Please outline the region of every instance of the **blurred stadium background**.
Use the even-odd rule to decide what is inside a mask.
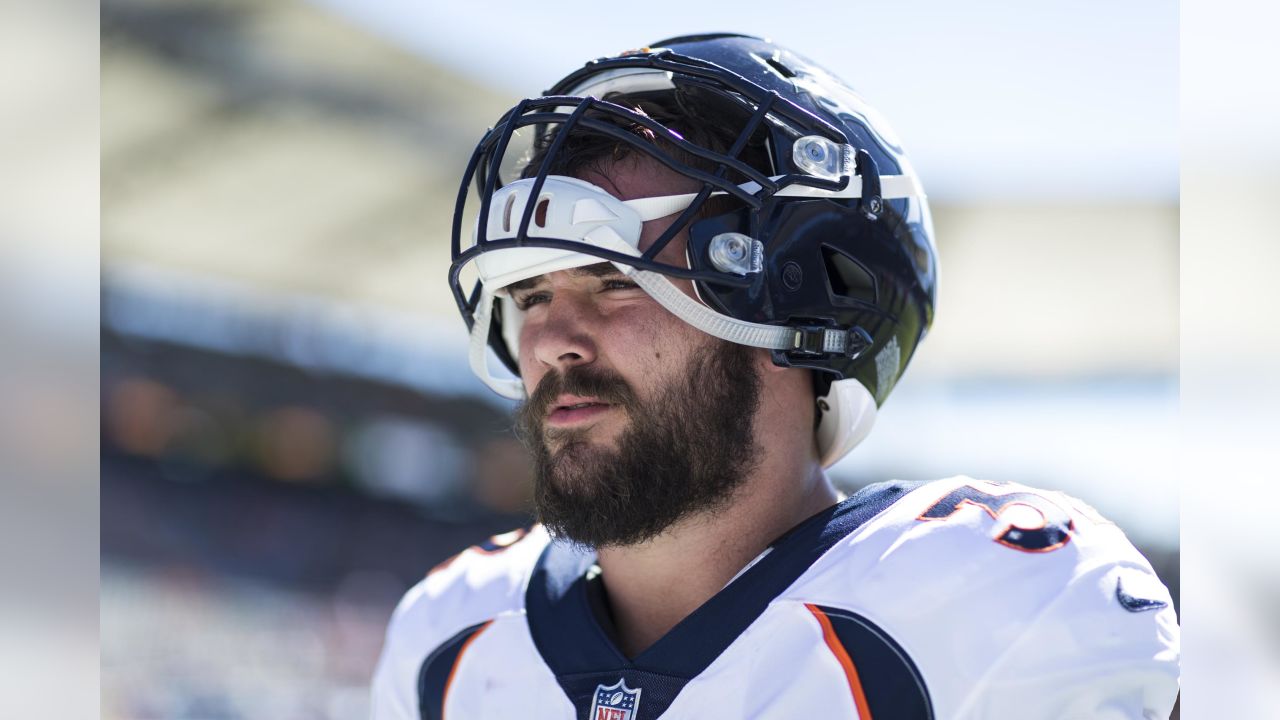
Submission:
[[[848,79],[895,122],[931,195],[942,265],[942,290],[936,327],[865,445],[832,471],[844,489],[892,477],[923,479],[960,473],[1057,488],[1084,498],[1127,530],[1179,598],[1176,461],[1178,382],[1177,14],[1163,4],[1099,5],[1112,22],[1094,29],[1076,4],[1059,3],[1000,25],[991,2],[955,14],[938,2],[914,2],[919,37],[876,37],[844,50],[845,33],[820,38],[805,17],[717,22],[713,10],[677,21],[656,16],[588,35],[556,25],[545,11],[502,5],[509,19],[499,31],[480,15],[500,9],[424,7],[403,3],[106,0],[102,18],[101,574],[102,718],[347,718],[367,715],[366,686],[392,605],[427,569],[468,545],[526,523],[528,463],[508,430],[508,404],[487,391],[466,369],[464,332],[446,288],[447,227],[459,172],[483,130],[521,96],[534,93],[584,60],[673,34],[722,26],[770,36],[809,55]],[[883,7],[859,15],[860,32],[898,25]]]

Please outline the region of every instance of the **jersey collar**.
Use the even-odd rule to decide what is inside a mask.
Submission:
[[[534,644],[575,706],[590,705],[598,681],[607,684],[622,676],[629,687],[644,687],[645,717],[656,717],[675,697],[686,682],[700,674],[765,611],[766,607],[831,547],[921,484],[895,481],[868,486],[846,500],[807,519],[773,543],[772,549],[637,657],[628,659],[618,648],[592,612],[588,591],[587,571],[597,562],[595,552],[562,540],[552,540],[539,558],[526,593],[527,618]]]

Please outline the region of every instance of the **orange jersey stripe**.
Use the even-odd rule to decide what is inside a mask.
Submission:
[[[445,682],[441,702],[441,718],[445,718],[445,709],[447,702],[448,693],[460,663],[470,644],[492,624],[493,620],[489,620],[472,634],[462,645],[454,661],[453,665]]]
[[[858,713],[859,720],[873,720],[857,670],[851,658],[835,633],[829,618],[817,607],[811,604],[805,604],[818,621],[822,629],[824,641],[843,669]]]

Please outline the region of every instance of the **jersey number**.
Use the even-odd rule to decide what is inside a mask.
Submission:
[[[918,517],[919,520],[943,520],[949,518],[967,504],[983,509],[993,520],[1002,523],[995,537],[996,542],[1021,551],[1038,553],[1054,551],[1068,543],[1075,526],[1069,513],[1046,496],[1029,492],[1013,492],[1005,494],[992,494],[966,484],[944,496]]]

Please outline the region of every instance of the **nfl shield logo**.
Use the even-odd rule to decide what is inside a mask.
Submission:
[[[595,692],[595,696],[589,716],[590,720],[636,720],[640,696],[642,689],[632,690],[626,687],[624,679],[620,680],[612,686],[599,685]]]

